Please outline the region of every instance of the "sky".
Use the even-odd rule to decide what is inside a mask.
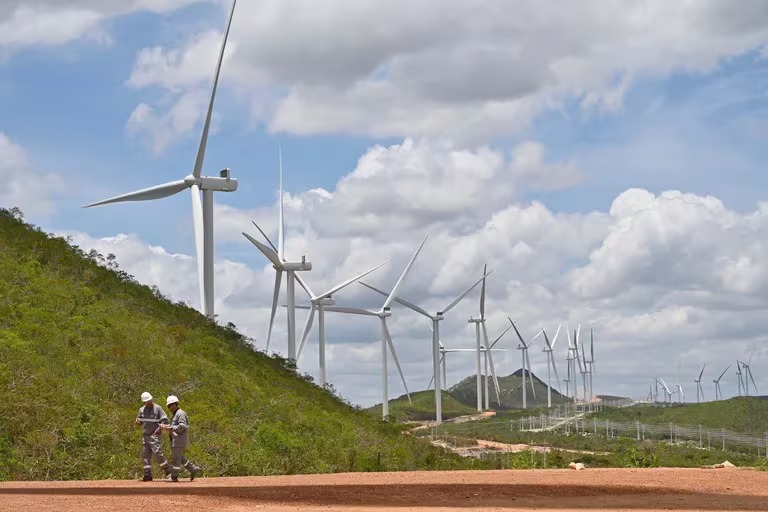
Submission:
[[[507,328],[510,316],[527,339],[543,328],[552,336],[560,325],[595,332],[595,392],[643,398],[654,375],[683,387],[686,401],[696,400],[695,379],[704,364],[704,398],[713,399],[715,377],[732,364],[720,383],[725,397],[737,394],[736,360],[750,360],[760,394],[767,385],[761,370],[768,362],[768,177],[763,166],[768,156],[768,3],[761,0],[676,2],[601,0],[565,3],[552,0],[382,1],[241,0],[237,6],[222,71],[204,170],[210,176],[227,166],[240,183],[237,192],[215,195],[216,312],[220,323],[232,322],[264,351],[275,270],[241,233],[258,236],[253,219],[276,240],[279,147],[283,156],[288,259],[308,258],[313,267],[304,277],[317,292],[389,259],[365,281],[390,291],[423,236],[429,237],[399,295],[434,312],[481,276],[484,263],[494,271],[487,283],[487,326],[491,337]],[[199,307],[189,194],[143,203],[134,202],[82,209],[89,203],[191,174],[230,1],[223,0],[5,0],[0,9],[0,207],[21,207],[28,221],[86,248],[115,254],[121,267],[147,285],[157,285],[166,296]],[[345,399],[367,407],[381,401],[379,328],[374,318],[327,314],[328,379]],[[430,331],[422,316],[395,305],[389,327],[410,391],[424,389],[431,376]],[[474,289],[441,323],[441,341],[451,349],[474,346],[474,327],[466,319],[478,314],[479,291]],[[494,358],[498,374],[508,375],[522,366],[512,330],[496,346],[506,350]],[[384,299],[358,284],[337,294],[337,303],[379,309]],[[474,357],[458,353],[447,359],[449,386],[474,372]],[[298,363],[300,371],[318,377],[316,324]],[[287,353],[285,310],[279,308],[269,352]],[[530,352],[534,372],[544,377],[547,362],[539,339]],[[390,398],[404,393],[395,366],[389,363]],[[564,378],[566,346],[562,333],[555,347],[559,375]],[[306,317],[298,312],[299,334]]]

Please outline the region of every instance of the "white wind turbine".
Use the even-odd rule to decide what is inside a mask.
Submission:
[[[388,346],[396,365],[409,400],[411,400],[407,386],[387,325],[386,319],[391,315],[390,304],[395,298],[404,280],[427,239],[426,235],[420,245],[403,271],[391,292],[387,296],[380,310],[370,310],[361,308],[340,306],[324,306],[324,310],[328,312],[336,312],[369,316],[375,316],[380,319],[381,327],[382,403],[382,417],[386,419],[389,414],[388,403],[388,389],[387,348]],[[298,306],[302,309],[309,309],[311,306]],[[436,393],[440,392],[438,384]],[[438,370],[438,379],[439,381],[439,368]]]
[[[494,271],[489,271],[465,290],[443,309],[438,311],[433,316],[422,308],[410,302],[399,297],[395,297],[395,301],[424,316],[431,320],[433,333],[432,340],[433,374],[435,378],[435,394],[436,424],[441,424],[442,420],[442,400],[439,365],[439,323],[443,318],[444,314],[454,307],[474,288],[489,275]],[[378,293],[387,296],[386,292],[376,288],[361,281],[360,284],[365,286]],[[392,296],[395,290],[389,295]]]
[[[523,409],[527,409],[526,377],[527,372],[534,400],[535,398],[535,390],[532,378],[530,360],[528,354],[528,350],[530,346],[544,331],[542,328],[527,344],[523,339],[519,331],[512,320],[508,318],[518,337],[521,344],[517,348],[522,352],[522,362],[523,368],[522,372],[523,376],[522,394],[523,402]]]
[[[662,386],[665,392],[665,402],[671,402],[673,393],[670,390],[662,377],[659,377],[659,382]]]
[[[316,295],[307,287],[306,288],[311,304],[309,308],[310,309],[301,339],[297,354],[297,361],[301,354],[304,346],[312,326],[315,310],[318,310],[318,333],[320,380],[323,387],[326,383],[325,348],[325,328],[324,315],[326,307],[335,305],[335,301],[331,296],[349,285],[376,270],[388,262],[388,260],[354,277],[336,285],[324,293]]]
[[[553,350],[560,332],[562,325],[560,324],[551,343],[545,331],[543,333],[546,345],[542,350],[547,354],[548,362],[548,378],[547,382],[548,392],[547,394],[548,408],[551,408],[551,371],[554,371],[558,387],[558,391],[560,391],[560,383],[555,364],[553,354]]]
[[[721,374],[717,379],[713,380],[713,382],[715,385],[715,390],[716,396],[715,400],[722,399],[722,395],[720,385],[720,381],[727,371],[731,366],[732,365],[728,365],[728,366]]]
[[[683,389],[680,384],[676,384],[676,392],[678,395],[678,402],[680,403],[684,403],[685,399]]]
[[[751,379],[752,385],[753,383],[754,392],[757,393],[757,389],[756,384],[752,375],[751,369],[750,365],[752,356],[751,355],[747,363],[742,362],[742,366],[745,371],[744,374],[745,389],[746,391],[745,395],[749,397],[749,382]]]
[[[212,319],[215,317],[214,308],[214,291],[213,192],[234,192],[238,185],[237,180],[230,177],[230,169],[223,169],[218,177],[202,176],[202,171],[215,97],[225,49],[237,0],[233,1],[219,55],[206,117],[192,173],[182,179],[136,191],[86,205],[85,208],[120,202],[154,200],[170,196],[191,188],[195,244],[200,298],[203,314]]]
[[[265,351],[269,350],[271,336],[278,300],[283,272],[286,272],[287,326],[287,341],[288,359],[297,360],[298,356],[296,348],[295,293],[295,281],[299,282],[300,286],[311,296],[311,292],[306,284],[296,272],[312,270],[312,264],[303,255],[301,261],[293,262],[287,261],[285,257],[285,228],[283,190],[283,177],[282,156],[280,150],[279,155],[279,205],[278,228],[278,244],[276,248],[264,231],[254,222],[253,223],[271,246],[266,247],[244,232],[243,235],[257,247],[271,262],[275,271],[275,276],[272,305]]]
[[[487,265],[484,265],[483,276],[480,298],[480,314],[479,318],[470,317],[467,323],[474,323],[476,332],[476,394],[477,408],[478,412],[482,412],[483,408],[483,394],[485,394],[485,408],[489,410],[488,369],[488,359],[486,354],[484,364],[485,373],[484,380],[481,374],[481,348],[482,344],[480,331],[482,326],[486,346],[488,342],[487,337],[487,330],[485,324],[485,292],[487,272]],[[483,379],[486,383],[483,387]]]
[[[701,381],[703,374],[704,368],[705,370],[706,365],[703,365],[699,375],[698,377],[699,378],[694,380],[697,386],[697,403],[702,402],[700,401],[704,399],[703,387],[702,389]]]

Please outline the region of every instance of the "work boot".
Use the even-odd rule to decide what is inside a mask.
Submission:
[[[196,468],[190,471],[190,481],[194,481],[195,478],[200,471],[200,468]]]
[[[145,474],[142,479],[143,482],[152,481],[153,481],[153,478],[151,474]]]
[[[178,477],[170,474],[168,474],[164,479],[164,481],[169,482],[178,482]]]

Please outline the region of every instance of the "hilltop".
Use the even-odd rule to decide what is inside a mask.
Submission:
[[[522,389],[523,377],[522,368],[505,377],[498,377],[500,391],[500,406],[496,400],[496,394],[492,380],[489,385],[490,393],[490,405],[492,409],[503,410],[522,409]],[[471,375],[449,389],[450,395],[460,402],[468,406],[476,406],[476,375]],[[527,408],[535,408],[547,405],[547,384],[531,372],[535,393],[535,399],[529,383],[527,383]],[[553,404],[562,403],[569,399],[560,393],[554,386],[551,393]]]
[[[187,455],[204,468],[204,476],[252,475],[319,472],[465,468],[479,463],[462,459],[403,433],[398,426],[379,421],[298,374],[291,362],[259,352],[232,324],[220,326],[185,305],[165,298],[158,289],[141,285],[117,266],[114,256],[87,252],[23,222],[20,211],[0,209],[0,400],[4,405],[0,418],[0,479],[90,479],[138,477],[140,470],[140,433],[133,425],[142,391],[149,390],[163,406],[167,394],[177,394],[190,417],[192,445]]]
[[[434,389],[411,393],[411,404],[406,394],[389,401],[389,414],[393,419],[401,421],[420,421],[433,420],[435,416],[435,410]],[[442,416],[444,420],[460,416],[476,414],[476,408],[466,406],[455,399],[448,392],[442,391]],[[370,414],[381,416],[381,404],[377,404],[367,409]]]

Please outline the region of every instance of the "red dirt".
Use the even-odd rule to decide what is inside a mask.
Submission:
[[[745,511],[768,510],[768,473],[734,468],[713,470],[693,469],[588,469],[584,471],[554,470],[423,472],[401,473],[370,473],[265,477],[202,478],[193,482],[183,479],[180,483],[124,481],[20,482],[0,482],[0,510],[61,511],[171,510],[181,505],[182,510],[234,512],[256,510],[268,512],[332,510],[365,512],[454,510],[519,511],[538,509],[550,511],[583,510],[596,511],[619,510],[741,510]]]

